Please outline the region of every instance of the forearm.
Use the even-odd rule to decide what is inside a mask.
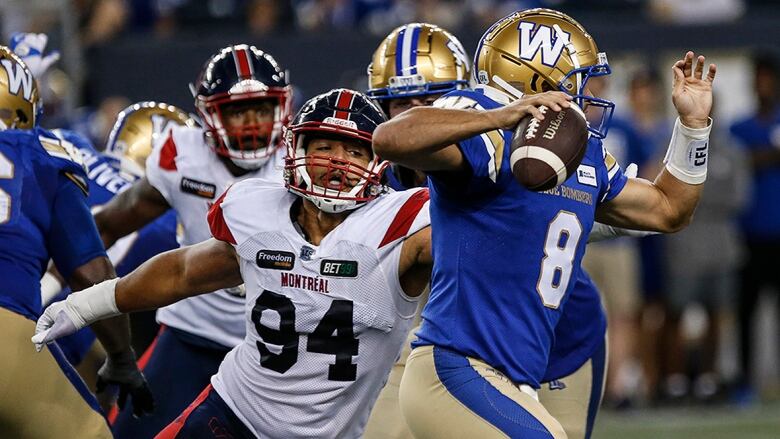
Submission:
[[[220,288],[235,286],[236,284],[227,285],[222,277],[205,277],[199,275],[192,270],[187,269],[191,246],[163,253],[156,256],[119,281],[116,288],[116,301],[118,309],[122,312],[130,312],[160,308],[176,302],[185,298],[213,291]]]
[[[468,109],[446,109],[430,107],[418,107],[411,109],[379,126],[373,135],[373,144],[375,152],[387,160],[415,169],[431,170],[427,159],[449,146],[479,134],[498,128],[499,124],[488,111]]]
[[[94,332],[108,355],[120,355],[128,352],[131,348],[131,340],[129,320],[128,315],[118,315],[111,318],[97,321],[91,324],[90,327]]]

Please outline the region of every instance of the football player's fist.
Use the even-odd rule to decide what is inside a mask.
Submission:
[[[708,126],[709,117],[712,107],[712,86],[716,73],[716,64],[709,64],[706,76],[704,74],[705,57],[700,55],[696,58],[694,67],[695,54],[689,50],[683,58],[675,63],[672,68],[674,76],[672,99],[681,121],[683,125],[692,128],[703,128]]]
[[[487,112],[493,120],[498,128],[507,129],[512,129],[516,127],[521,119],[529,115],[539,120],[543,120],[544,116],[538,108],[543,105],[557,112],[564,108],[568,108],[572,97],[566,93],[558,91],[552,91],[531,95],[526,95],[519,99],[503,107],[496,109]]]

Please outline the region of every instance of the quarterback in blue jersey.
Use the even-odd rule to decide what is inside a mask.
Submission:
[[[583,269],[569,295],[569,299],[554,333],[555,344],[549,355],[547,369],[539,395],[546,408],[562,425],[570,439],[589,437],[598,409],[602,393],[607,352],[605,335],[607,323],[597,288]],[[468,88],[469,62],[459,41],[444,29],[427,23],[412,23],[398,27],[384,39],[375,53],[368,70],[369,88],[368,93],[383,109],[391,119],[411,108],[431,105],[446,92]],[[411,436],[401,414],[398,398],[398,390],[409,350],[405,347],[374,407],[365,431],[365,437],[404,438]],[[428,185],[425,174],[392,163],[392,173],[388,173],[388,185],[397,190]],[[637,232],[596,224],[587,242],[614,238]],[[411,83],[401,81],[404,66],[416,74]],[[636,177],[636,167],[626,170],[627,177]],[[403,43],[407,39],[417,42],[417,46]],[[426,302],[423,298],[418,314]]]
[[[595,218],[615,226],[664,232],[679,230],[690,220],[706,176],[706,157],[714,64],[703,77],[704,58],[689,52],[673,68],[675,75],[673,101],[680,117],[673,133],[665,168],[654,182],[627,178],[597,140],[605,135],[613,104],[584,95],[588,76],[609,73],[605,55],[599,54],[591,37],[572,18],[555,11],[536,9],[510,14],[490,28],[481,41],[475,57],[474,76],[479,85],[475,91],[453,91],[438,101],[434,108],[414,108],[379,127],[374,139],[375,152],[392,161],[427,172],[430,178],[434,265],[431,296],[423,315],[423,323],[406,366],[400,392],[402,413],[414,435],[424,437],[566,437],[562,427],[537,400],[536,390],[544,378],[555,329],[578,271],[585,241]],[[562,186],[543,193],[529,192],[515,182],[508,165],[511,130],[525,115],[543,116],[536,107],[542,104],[556,111],[572,102],[602,111],[601,123],[589,127],[593,134],[580,167],[590,171],[568,179]],[[698,152],[700,157],[689,159],[689,150]],[[429,421],[435,406],[436,422]],[[566,92],[538,92],[558,89]]]
[[[50,436],[53,432],[64,437],[110,437],[110,432],[94,400],[57,347],[51,346],[40,354],[28,348],[28,340],[35,328],[34,321],[42,311],[39,281],[51,257],[72,288],[78,290],[115,276],[113,268],[105,254],[86,202],[86,176],[79,154],[71,144],[35,126],[40,114],[40,101],[35,79],[23,61],[4,46],[0,46],[0,248],[0,277],[4,280],[0,292],[0,324],[3,328],[3,344],[13,354],[4,356],[0,362],[7,375],[0,400],[0,437],[30,438]],[[122,319],[94,327],[110,356],[100,373],[101,380],[120,384],[123,393],[132,393],[134,407],[139,414],[152,409],[152,399],[144,380],[134,363],[134,356],[129,348],[129,336],[126,320]]]

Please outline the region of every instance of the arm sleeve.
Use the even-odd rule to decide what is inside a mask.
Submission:
[[[457,145],[470,169],[458,174],[437,172],[429,173],[432,182],[436,187],[438,193],[447,194],[459,199],[465,195],[482,193],[499,188],[499,174],[504,160],[505,140],[503,131],[495,130],[460,141]],[[446,95],[438,99],[433,105],[439,108],[469,110],[483,110],[497,107],[499,105],[476,93],[467,91],[457,91]]]
[[[62,173],[59,177],[58,191],[54,200],[50,228],[47,239],[50,254],[56,266],[65,279],[69,279],[75,269],[98,257],[107,256],[86,201],[86,196],[78,186],[74,184]]]

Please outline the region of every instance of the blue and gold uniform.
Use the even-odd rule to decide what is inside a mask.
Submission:
[[[138,178],[120,171],[119,160],[97,151],[87,139],[72,131],[59,129],[52,131],[57,137],[73,144],[81,155],[86,172],[89,191],[87,202],[89,208],[93,210],[105,204],[119,193],[129,188]],[[177,225],[175,212],[169,211],[137,232],[117,242],[108,252],[110,258],[115,267],[118,276],[124,276],[155,255],[179,247],[176,238],[176,229]],[[76,333],[56,341],[72,365],[79,365],[96,339],[94,332],[87,327]],[[51,302],[64,300],[71,291],[66,286]]]
[[[77,150],[69,143],[44,130],[37,129],[26,131],[7,130],[0,133],[0,229],[0,276],[3,280],[3,286],[0,290],[0,306],[34,320],[42,313],[39,281],[46,268],[48,261],[51,257],[66,280],[74,269],[105,253],[86,204],[87,184],[86,175]]]
[[[619,167],[597,139],[591,138],[578,172],[557,188],[539,193],[528,191],[515,182],[509,163],[511,131],[492,131],[460,142],[459,147],[471,170],[456,181],[450,176],[432,175],[430,179],[434,264],[430,299],[423,313],[423,322],[407,366],[408,374],[416,356],[433,367],[437,378],[450,394],[471,412],[508,435],[526,434],[528,430],[549,431],[550,427],[539,419],[547,413],[538,414],[509,397],[479,370],[514,387],[521,399],[536,398],[535,392],[544,378],[555,329],[574,283],[579,276],[581,260],[598,205],[615,197],[625,185],[626,179]],[[479,86],[475,91],[453,91],[437,102],[437,107],[492,109],[502,105],[486,95],[487,89]],[[412,388],[402,384],[401,397],[404,414],[414,406],[405,404],[404,388]],[[510,420],[500,414],[503,409],[514,413]]]
[[[35,320],[41,313],[40,279],[51,258],[67,280],[78,267],[106,255],[86,202],[87,185],[85,172],[78,153],[71,144],[42,129],[37,128],[28,130],[7,130],[0,132],[0,280],[0,324],[3,328],[3,345],[14,353],[0,358],[0,368],[6,372],[0,380],[0,437],[46,437],[54,431],[62,437],[111,437],[108,427],[94,399],[58,347],[50,345],[41,353],[36,353],[29,340],[34,331]],[[58,410],[52,410],[54,400]]]

